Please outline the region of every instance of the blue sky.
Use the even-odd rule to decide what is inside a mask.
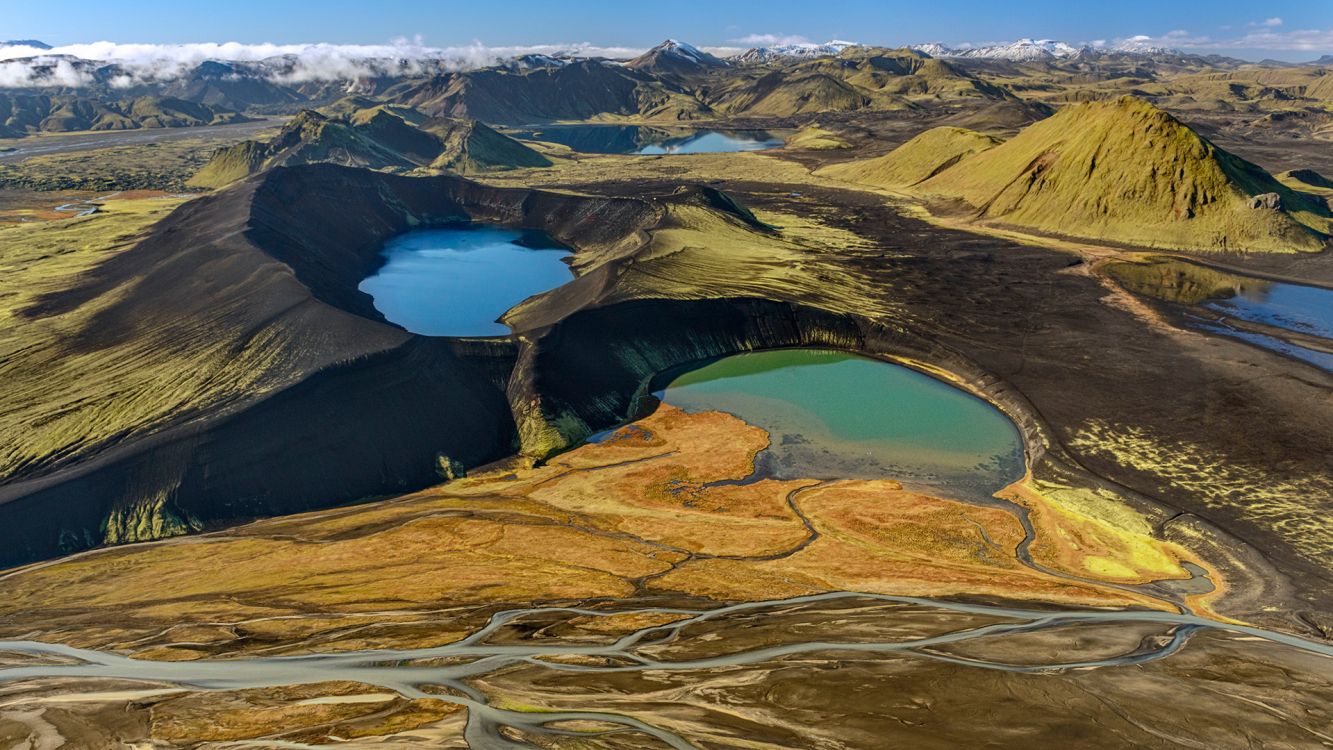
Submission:
[[[750,2],[679,0],[672,2],[596,2],[592,0],[486,1],[326,0],[322,2],[295,2],[287,0],[227,0],[199,3],[182,0],[97,0],[0,0],[0,39],[36,38],[58,46],[104,40],[123,43],[268,42],[283,44],[314,42],[373,44],[419,35],[427,45],[522,45],[584,42],[599,46],[642,48],[670,35],[703,46],[746,46],[746,38],[799,36],[815,42],[838,38],[869,44],[897,45],[930,41],[984,43],[1033,36],[1083,42],[1147,35],[1192,51],[1215,51],[1247,58],[1311,59],[1333,51],[1333,0],[1310,0],[1296,3],[1213,0],[1091,2],[1075,0],[1016,2],[821,0]]]

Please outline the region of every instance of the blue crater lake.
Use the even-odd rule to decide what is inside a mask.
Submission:
[[[608,125],[557,125],[515,132],[516,137],[561,144],[581,153],[659,155],[754,151],[780,147],[784,140],[764,131],[728,131]]]
[[[909,484],[940,488],[960,499],[984,498],[1023,476],[1025,465],[1021,434],[1007,416],[987,402],[950,385],[903,366],[827,350],[793,349],[741,354],[725,358],[675,378],[658,396],[665,402],[690,411],[723,410],[770,432],[771,447],[760,456],[762,474],[783,478],[894,478]]]
[[[441,228],[411,231],[389,240],[382,250],[386,262],[375,274],[362,281],[358,288],[372,297],[376,309],[389,321],[415,333],[434,336],[489,336],[509,334],[509,328],[496,320],[519,302],[571,280],[573,274],[563,259],[569,252],[541,232],[472,224],[460,224]]]

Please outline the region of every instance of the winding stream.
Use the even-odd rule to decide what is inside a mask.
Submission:
[[[508,669],[523,667],[596,676],[648,671],[689,672],[758,665],[794,656],[853,652],[914,657],[982,669],[1026,673],[1140,665],[1168,657],[1187,645],[1192,635],[1203,630],[1221,631],[1333,658],[1333,646],[1279,632],[1197,616],[1188,610],[1184,596],[1212,589],[1201,567],[1185,564],[1191,578],[1121,588],[1152,596],[1178,611],[1025,608],[846,591],[737,603],[712,608],[531,606],[500,610],[461,641],[428,648],[366,650],[294,656],[211,658],[185,662],[145,661],[110,653],[31,641],[0,642],[0,651],[31,656],[49,662],[0,669],[0,682],[54,678],[117,679],[216,691],[351,681],[413,699],[436,699],[467,708],[464,738],[475,749],[528,747],[510,734],[584,736],[631,732],[649,736],[678,750],[696,747],[685,736],[629,715],[597,710],[509,710],[495,706],[473,682]],[[1022,442],[1013,424],[990,404],[907,368],[851,355],[815,350],[781,350],[728,357],[675,378],[659,396],[687,410],[722,409],[769,430],[774,444],[756,462],[756,474],[824,477],[909,475],[955,491],[948,495],[1005,508],[1021,523],[1026,535],[1013,552],[1025,566],[1069,580],[1089,581],[1039,565],[1027,551],[1036,536],[1025,507],[984,495],[1022,475]],[[1108,656],[1015,663],[947,652],[948,646],[1070,626],[1119,627],[1146,624],[1162,626],[1164,633]],[[677,621],[643,627],[596,644],[581,638],[515,638],[531,631],[529,619],[563,622],[624,615],[677,616]],[[928,610],[943,632],[902,638],[859,637],[832,608],[851,602],[868,609],[873,621],[891,624],[911,615],[903,605]],[[800,628],[780,628],[793,607],[810,608]],[[773,621],[780,626],[755,636],[755,621]],[[793,502],[811,535],[797,550],[819,535]],[[596,722],[601,728],[567,728],[566,722]],[[267,746],[308,747],[298,743],[264,742]],[[977,616],[999,621],[976,624]]]
[[[143,661],[85,649],[27,641],[0,642],[0,651],[70,660],[78,663],[0,669],[0,682],[38,678],[94,678],[132,680],[210,690],[235,690],[349,680],[389,690],[409,699],[438,699],[468,708],[465,736],[472,748],[528,747],[505,737],[499,729],[507,727],[535,733],[588,735],[549,725],[570,721],[597,721],[650,735],[679,750],[696,747],[683,737],[630,716],[596,711],[514,711],[489,706],[485,696],[465,682],[516,665],[583,673],[704,670],[758,664],[790,656],[825,652],[898,653],[985,669],[1019,672],[1040,672],[1142,664],[1164,658],[1184,647],[1192,633],[1204,628],[1225,631],[1333,658],[1332,646],[1265,629],[1221,622],[1192,615],[1150,611],[1038,610],[853,592],[828,593],[735,604],[706,610],[660,607],[609,610],[568,607],[515,608],[495,613],[484,626],[458,642],[431,648],[355,651],[335,654],[198,660],[186,662]],[[726,649],[713,642],[718,655],[674,660],[654,656],[651,651],[686,638],[689,627],[734,616],[750,616],[797,605],[815,605],[845,600],[924,607],[948,612],[1001,618],[1005,621],[897,641],[840,641],[831,632],[827,640],[804,639],[749,648]],[[933,650],[947,645],[1076,624],[1107,625],[1157,623],[1171,628],[1169,639],[1151,647],[1140,646],[1119,655],[1081,661],[1020,664],[957,656]],[[601,618],[629,614],[682,616],[678,621],[640,628],[605,644],[494,644],[488,639],[529,615]],[[559,663],[554,658],[601,657],[602,663]],[[836,628],[836,621],[814,620]],[[445,659],[451,663],[413,663]]]

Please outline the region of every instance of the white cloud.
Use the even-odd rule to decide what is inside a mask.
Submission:
[[[106,41],[62,46],[47,50],[22,46],[0,47],[0,87],[75,86],[90,84],[91,75],[61,57],[115,63],[126,71],[111,82],[119,86],[176,79],[206,60],[256,62],[268,60],[273,63],[271,77],[278,81],[342,80],[388,73],[418,73],[424,70],[461,70],[487,66],[523,54],[566,54],[584,57],[628,58],[643,53],[643,48],[598,46],[587,43],[553,44],[491,47],[478,42],[466,46],[440,47],[426,46],[419,37],[377,45],[208,43],[180,44],[129,44]]]
[[[61,87],[78,87],[87,85],[93,81],[87,72],[80,70],[68,60],[60,59],[40,59],[30,62],[0,61],[0,88]]]
[[[715,56],[724,58],[739,55],[749,50],[750,46],[702,46],[699,49]]]
[[[810,44],[809,38],[799,35],[773,34],[750,34],[745,36],[728,40],[729,42],[751,46],[772,46],[796,44]]]
[[[1178,30],[1159,36],[1140,35],[1128,38],[1129,41],[1151,45],[1157,45],[1187,50],[1256,50],[1326,52],[1333,50],[1333,29],[1278,30],[1275,24],[1265,24],[1263,28],[1256,28],[1238,36],[1216,37],[1205,35],[1197,35]]]
[[[1277,27],[1283,25],[1283,19],[1279,17],[1273,17],[1263,21],[1260,25],[1267,27]]]

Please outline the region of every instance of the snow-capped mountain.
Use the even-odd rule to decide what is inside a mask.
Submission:
[[[565,67],[576,59],[566,54],[553,55],[533,53],[518,56],[505,61],[501,65],[506,68],[519,71],[543,68],[554,68]]]
[[[962,48],[950,48],[938,43],[917,45],[911,47],[936,57],[949,57],[991,59],[1025,62],[1060,59],[1077,54],[1082,49],[1061,41],[1044,39],[1040,40],[1025,38],[1007,44]]]
[[[1059,60],[1100,53],[1114,53],[1148,55],[1179,54],[1174,50],[1152,44],[1149,37],[1133,37],[1106,44],[1077,46],[1058,40],[1024,38],[1011,43],[976,47],[968,46],[952,47],[939,43],[913,44],[910,48],[935,57],[944,57],[1003,60],[1019,62],[1031,62]]]
[[[822,44],[810,43],[798,43],[752,48],[738,55],[734,59],[741,62],[770,62],[776,60],[791,58],[804,59],[829,56],[836,56],[847,48],[861,46],[854,42],[839,40],[833,40]]]
[[[682,72],[699,68],[725,66],[727,62],[692,45],[673,39],[668,39],[642,55],[626,63],[629,68],[650,70],[657,69]]]
[[[1152,44],[1150,37],[1131,37],[1120,40],[1106,46],[1100,46],[1091,48],[1097,51],[1114,52],[1144,55],[1169,55],[1180,54],[1178,50],[1162,46]]]
[[[909,49],[924,53],[932,57],[950,57],[953,50],[949,47],[940,43],[926,43],[922,44],[909,45]]]

